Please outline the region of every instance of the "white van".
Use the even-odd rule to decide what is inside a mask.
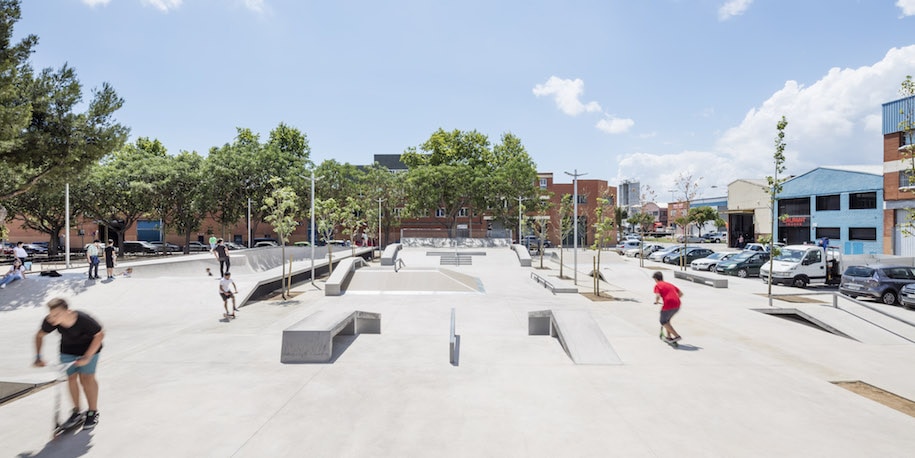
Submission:
[[[772,259],[772,280],[775,285],[781,283],[802,288],[811,283],[828,284],[839,284],[841,280],[840,264],[841,260],[841,254],[837,247],[828,247],[825,251],[821,246],[807,245],[791,245],[779,248],[779,254]],[[760,267],[760,277],[765,283],[769,278],[769,262]]]

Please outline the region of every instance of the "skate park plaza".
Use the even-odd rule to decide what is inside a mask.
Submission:
[[[772,286],[776,299],[767,298],[768,286],[758,279],[729,277],[724,288],[673,276],[677,267],[601,252],[599,296],[593,295],[593,250],[549,249],[542,260],[508,241],[406,239],[379,254],[366,248],[333,252],[334,272],[327,276],[328,258],[297,247],[255,249],[232,252],[232,276],[238,286],[240,310],[234,320],[224,319],[218,289],[218,263],[210,253],[118,265],[115,280],[88,281],[84,269],[66,269],[56,278],[31,274],[0,292],[0,383],[7,398],[0,407],[0,456],[21,457],[429,457],[607,457],[863,457],[909,457],[915,446],[915,311],[836,296],[833,290]],[[99,320],[106,334],[97,373],[100,390],[98,427],[52,439],[56,368],[33,369],[34,339],[50,298],[61,296]],[[676,349],[661,342],[651,274],[658,271],[684,292],[683,305],[673,322],[684,339]],[[284,269],[293,271],[294,285],[289,299],[275,295]],[[57,333],[45,337],[43,356],[52,362],[58,354]],[[63,409],[70,409],[69,395],[63,394]]]

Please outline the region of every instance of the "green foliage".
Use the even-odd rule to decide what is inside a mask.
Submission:
[[[366,210],[365,214],[366,230],[372,238],[377,237],[379,230],[379,210],[381,217],[381,227],[383,234],[388,234],[392,228],[400,225],[400,217],[395,215],[393,209],[402,206],[405,198],[404,185],[400,175],[393,174],[386,168],[376,163],[366,168],[360,183],[360,188],[366,199]],[[386,244],[388,240],[379,240],[377,244],[382,245]]]
[[[272,192],[264,198],[263,210],[266,214],[265,221],[272,225],[281,242],[282,276],[286,279],[285,247],[289,236],[298,225],[296,219],[298,215],[297,204],[298,197],[292,187],[287,185],[282,185],[282,180],[278,177],[272,177],[269,181],[269,185],[273,187]],[[286,298],[287,288],[287,282],[283,281],[283,297]]]
[[[506,202],[518,197],[536,198],[537,194],[534,185],[537,170],[518,138],[509,133],[502,135],[501,143],[491,148],[488,138],[479,132],[454,130],[449,132],[439,129],[417,149],[412,147],[407,149],[401,157],[402,162],[409,167],[405,182],[407,200],[405,208],[408,214],[415,217],[433,214],[438,209],[444,209],[445,217],[440,220],[441,225],[452,232],[461,208],[471,208],[480,211],[496,213],[497,217],[509,219]]]
[[[67,225],[65,206],[65,183],[43,180],[41,186],[34,187],[4,202],[4,204],[11,215],[18,216],[22,223],[22,228],[36,231],[48,235],[48,251],[52,256],[59,253],[59,237]],[[82,214],[79,200],[71,199],[71,215]]]
[[[697,207],[689,209],[689,221],[695,224],[700,230],[708,222],[714,222],[717,227],[723,226],[725,224],[723,220],[716,209],[708,206],[701,207]]]
[[[642,234],[646,233],[650,231],[655,221],[654,216],[650,214],[646,213],[635,213],[626,220],[627,223],[638,228],[638,229]]]
[[[784,141],[785,133],[784,131],[788,124],[784,115],[777,124],[777,134],[775,140],[775,152],[773,156],[775,168],[775,176],[766,176],[768,184],[768,191],[774,201],[782,190],[782,185],[787,178],[779,178],[779,175],[784,173],[786,169],[784,151],[787,145]]]
[[[158,184],[158,193],[161,204],[161,215],[166,225],[184,237],[185,253],[189,252],[188,245],[192,232],[199,230],[202,220],[210,211],[213,200],[208,198],[206,194],[207,187],[203,173],[205,159],[195,152],[182,151],[176,156],[167,156],[165,163],[166,172]]]

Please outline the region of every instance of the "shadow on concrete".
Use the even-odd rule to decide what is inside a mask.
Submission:
[[[9,311],[23,308],[44,306],[50,298],[58,296],[70,296],[80,294],[96,284],[96,280],[88,280],[85,274],[77,274],[73,273],[58,277],[43,277],[32,274],[28,275],[26,279],[13,282],[4,289],[0,290],[0,312]]]
[[[704,348],[688,344],[679,344],[677,348],[675,348],[676,350],[689,351],[698,351],[703,349]]]
[[[338,335],[333,338],[333,350],[331,359],[325,363],[316,363],[319,364],[334,364],[340,356],[353,344],[358,336],[358,334],[353,335]]]
[[[91,447],[90,442],[92,437],[89,431],[81,430],[71,435],[63,435],[46,443],[43,449],[36,453],[28,452],[23,452],[15,456],[18,458],[64,458],[84,456],[88,453]]]

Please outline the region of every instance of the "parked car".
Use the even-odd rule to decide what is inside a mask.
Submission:
[[[685,251],[681,250],[679,253],[668,255],[663,259],[665,263],[677,265],[681,265],[681,258],[683,258],[683,264],[686,265],[692,262],[693,260],[706,257],[714,253],[711,249],[699,247],[688,247]]]
[[[899,300],[904,307],[908,309],[915,309],[915,283],[911,283],[904,285],[900,292]]]
[[[706,257],[693,260],[690,264],[692,270],[696,270],[713,271],[718,263],[731,258],[731,257],[738,252],[716,252]]]
[[[239,244],[232,242],[225,241],[224,244],[229,250],[238,250],[245,249],[246,247],[240,244]]]
[[[665,248],[664,246],[657,244],[646,244],[640,248],[633,248],[626,251],[625,254],[628,257],[638,257],[641,253],[643,257],[647,258],[651,254],[657,251],[659,251]]]
[[[158,252],[157,248],[149,242],[143,241],[122,241],[120,248],[120,253],[130,253],[153,254]]]
[[[642,240],[642,239],[641,235],[634,233],[629,233],[624,236],[623,240],[629,240],[627,239],[638,240]]]
[[[275,247],[279,245],[276,242],[272,241],[263,240],[255,243],[253,247],[254,248],[271,247]]]
[[[661,250],[655,252],[648,256],[648,259],[652,261],[662,262],[664,257],[677,252],[683,248],[682,246],[674,245]]]
[[[698,243],[705,242],[703,238],[699,236],[690,235],[687,237],[681,234],[676,237],[676,241],[680,243]]]
[[[523,237],[521,243],[523,245],[531,251],[535,251],[539,250],[540,246],[540,239],[536,236],[531,235]],[[551,248],[552,246],[551,242],[546,238],[543,242],[543,248]]]
[[[192,252],[211,251],[209,246],[198,241],[190,241],[187,246],[188,251]]]
[[[181,246],[177,245],[171,243],[159,241],[152,241],[148,243],[154,246],[158,251],[163,252],[176,252],[181,251]]]
[[[841,293],[853,298],[861,296],[877,299],[888,305],[896,304],[904,286],[915,283],[915,268],[907,266],[883,265],[873,266],[849,266],[842,275],[839,289]]]
[[[639,240],[635,240],[629,239],[631,240],[625,240],[621,242],[615,247],[615,251],[619,254],[622,255],[630,249],[637,248],[641,247],[641,243]]]
[[[24,243],[22,247],[29,255],[42,254],[46,254],[48,250],[46,246],[43,246],[39,244],[33,243]]]
[[[751,276],[758,276],[760,267],[769,260],[769,252],[743,251],[738,253],[726,261],[722,261],[717,264],[715,269],[718,274],[735,275],[739,277],[744,278]]]
[[[11,256],[15,254],[14,249],[15,245],[11,243],[7,242],[3,242],[5,243],[0,244],[0,248],[2,248],[2,254],[4,255]]]
[[[702,236],[704,241],[710,243],[718,243],[727,242],[727,232],[711,232]]]
[[[272,242],[274,246],[278,246],[280,242],[276,239],[269,237],[257,237],[252,239],[252,247],[256,247],[258,242]]]

